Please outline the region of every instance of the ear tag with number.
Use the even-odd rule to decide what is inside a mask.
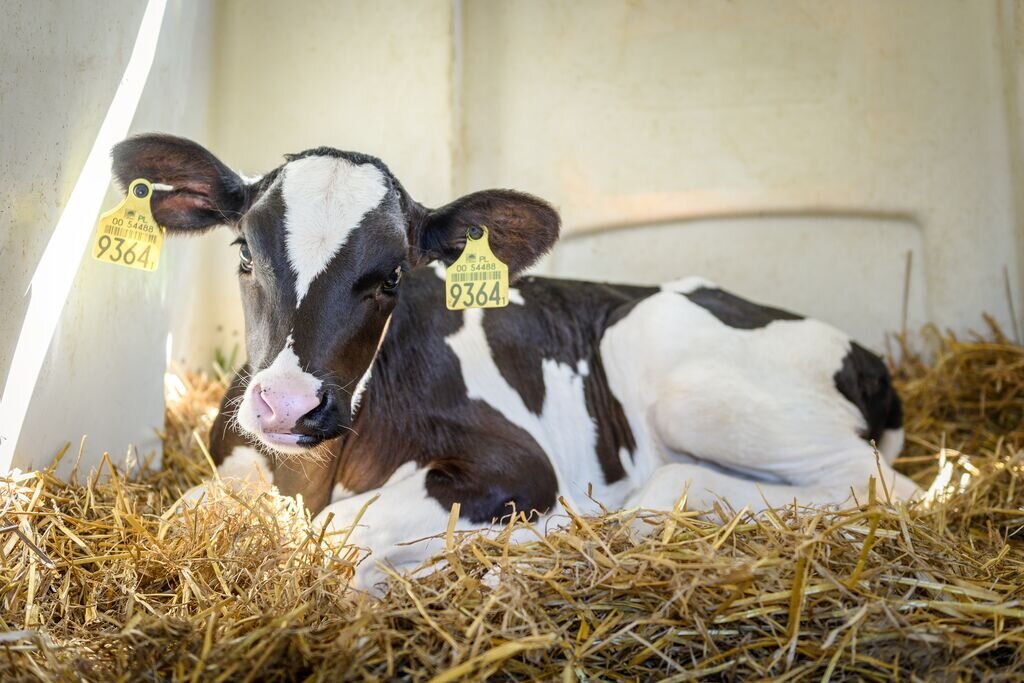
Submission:
[[[97,224],[96,236],[92,251],[94,258],[101,261],[150,272],[156,270],[162,246],[164,229],[158,226],[151,213],[150,202],[153,190],[150,182],[144,179],[136,179],[131,183],[126,197],[117,207],[101,215]]]
[[[464,251],[454,263],[446,269],[446,305],[449,310],[463,310],[469,308],[496,308],[508,306],[509,288],[508,267],[494,255],[490,248],[488,238],[489,234],[486,226],[472,227],[467,232]]]

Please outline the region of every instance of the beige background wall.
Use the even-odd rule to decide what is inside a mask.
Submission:
[[[878,347],[884,331],[900,328],[906,251],[915,252],[909,324],[932,320],[961,329],[979,322],[979,311],[988,310],[1007,320],[1002,265],[1019,289],[1019,221],[1009,169],[1020,120],[1007,117],[1018,72],[1008,69],[1000,47],[1018,40],[1011,62],[1019,65],[1019,6],[991,1],[722,3],[715,0],[680,2],[507,3],[489,0],[465,4],[464,149],[458,189],[467,190],[490,185],[523,185],[559,203],[569,234],[547,266],[553,273],[657,281],[697,271],[741,292],[824,318]]]
[[[824,318],[879,348],[885,331],[900,328],[906,253],[913,252],[909,325],[931,320],[961,331],[976,325],[983,309],[1009,320],[1002,269],[1005,265],[1020,309],[1024,251],[1024,2],[989,0],[733,3],[716,0],[573,2],[465,0],[363,2],[226,0],[170,3],[154,71],[132,129],[161,130],[197,138],[239,171],[255,175],[280,163],[282,154],[322,144],[373,153],[385,160],[417,199],[435,206],[467,191],[496,186],[516,187],[547,198],[562,210],[566,237],[540,271],[589,278],[656,282],[701,273],[742,294]],[[175,362],[205,367],[218,347],[228,353],[242,341],[233,249],[224,230],[201,239],[169,241],[158,275],[134,274],[84,260],[35,397],[27,428],[28,465],[84,432],[113,451],[131,441],[150,447],[160,419],[159,379],[169,332]],[[10,314],[0,319],[0,373],[16,340],[26,285],[123,69],[144,2],[12,2],[2,28],[0,288]]]
[[[392,5],[314,3],[297,19],[292,8],[238,1],[221,4],[217,79],[228,95],[214,102],[214,144],[251,172],[274,163],[277,152],[323,143],[382,155],[414,195],[433,203],[484,187],[507,186],[534,192],[555,203],[563,214],[565,237],[539,272],[581,278],[657,282],[700,273],[742,294],[826,319],[880,350],[887,333],[902,328],[908,252],[913,252],[906,315],[911,330],[928,320],[962,331],[977,325],[986,310],[1010,328],[1003,266],[1016,293],[1022,290],[1020,94],[1024,16],[1021,3],[988,1],[840,2],[725,3],[713,0],[584,3],[483,0]],[[242,326],[236,304],[216,312],[228,336]],[[244,74],[261,73],[255,85]],[[218,287],[231,288],[229,273]]]

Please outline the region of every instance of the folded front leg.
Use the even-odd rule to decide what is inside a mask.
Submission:
[[[873,471],[866,466],[866,455],[855,460],[862,466],[836,470],[830,478],[812,484],[794,485],[757,481],[704,465],[683,463],[669,463],[658,468],[647,483],[629,500],[629,506],[660,510],[671,510],[685,493],[686,507],[691,510],[712,510],[716,502],[723,501],[735,510],[746,508],[754,512],[791,505],[814,506],[840,505],[853,502],[853,497],[862,502],[866,501],[869,484],[872,476],[876,479],[876,494],[879,499],[894,502],[915,500],[922,492],[912,481],[883,462],[877,464]]]
[[[400,569],[415,567],[444,548],[443,534],[447,528],[450,511],[427,491],[428,467],[419,468],[411,462],[400,467],[382,487],[346,498],[326,506],[317,516],[313,524],[319,528],[325,525],[333,540],[340,541],[348,535],[347,544],[370,550],[372,554],[357,566],[353,584],[357,588],[373,591],[387,577],[380,564]],[[459,530],[485,527],[460,517],[457,526]]]
[[[687,510],[712,510],[716,502],[723,501],[736,511],[745,507],[756,512],[770,507],[777,508],[792,504],[794,500],[804,504],[839,504],[849,497],[850,487],[821,485],[807,486],[797,486],[756,481],[738,476],[701,464],[669,463],[658,468],[647,483],[629,501],[628,506],[657,510],[671,510],[685,493]]]

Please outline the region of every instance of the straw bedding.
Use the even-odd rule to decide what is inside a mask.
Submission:
[[[168,402],[164,468],[131,478],[107,461],[101,477],[80,475],[65,483],[46,470],[0,480],[0,680],[469,680],[491,677],[503,680],[891,680],[1019,680],[1024,673],[1024,404],[1024,350],[993,329],[986,339],[959,340],[930,331],[927,357],[906,353],[896,375],[906,405],[909,442],[901,467],[931,491],[932,504],[908,509],[888,506],[880,482],[871,498],[841,512],[790,508],[757,516],[720,509],[708,521],[688,512],[643,515],[655,529],[645,537],[631,532],[635,511],[567,520],[567,526],[518,547],[494,537],[449,534],[441,571],[414,578],[395,576],[380,602],[345,589],[359,551],[315,534],[294,502],[274,496],[221,496],[193,514],[176,515],[170,506],[182,490],[210,474],[200,444],[224,385],[200,376],[183,377]]]

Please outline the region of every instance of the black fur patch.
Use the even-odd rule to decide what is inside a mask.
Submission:
[[[622,449],[626,449],[632,459],[635,455],[636,441],[621,404],[608,387],[604,366],[599,353],[595,352],[591,358],[590,371],[584,386],[587,409],[594,420],[597,431],[596,452],[606,484],[610,484],[625,478],[626,474],[619,455]]]
[[[866,430],[861,436],[866,440],[873,440],[877,443],[886,429],[899,429],[902,425],[902,408],[900,400],[892,385],[890,375],[886,366],[881,358],[854,342],[851,342],[851,349],[843,360],[842,366],[833,377],[836,388],[845,398],[858,407],[866,422]]]
[[[746,330],[762,328],[777,320],[800,320],[804,317],[784,310],[761,305],[745,300],[718,288],[700,287],[693,291],[684,294],[689,300],[707,310],[723,323],[733,328]]]

